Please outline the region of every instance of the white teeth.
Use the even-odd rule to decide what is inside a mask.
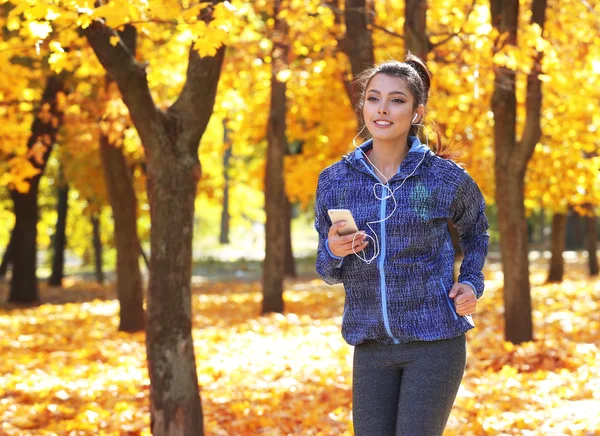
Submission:
[[[380,125],[388,125],[392,124],[392,123],[388,121],[384,121],[378,120],[379,121],[375,121],[374,123]]]

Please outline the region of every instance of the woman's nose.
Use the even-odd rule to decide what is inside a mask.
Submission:
[[[386,107],[384,106],[380,106],[378,109],[378,113],[383,114],[387,114],[388,112]]]

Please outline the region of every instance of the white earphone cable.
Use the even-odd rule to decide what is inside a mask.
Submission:
[[[408,176],[406,176],[400,185],[392,191],[389,185],[389,181],[383,174],[372,162],[364,151],[356,143],[356,139],[366,127],[366,124],[352,140],[354,147],[361,151],[361,152],[374,169],[380,174],[385,181],[385,184],[380,182],[373,185],[374,196],[379,200],[382,201],[391,197],[394,202],[394,207],[391,213],[386,217],[379,220],[366,222],[374,237],[368,234],[359,232],[354,235],[352,243],[352,249],[354,254],[360,259],[367,264],[371,264],[378,256],[380,251],[379,246],[379,239],[376,232],[370,225],[373,224],[382,223],[391,217],[395,212],[397,208],[397,201],[394,195],[397,190],[401,188],[408,178],[412,176],[419,167],[426,157],[427,153],[423,153],[422,159]],[[374,255],[368,260],[365,255],[355,251],[355,241],[358,235],[363,234],[374,242]],[[382,186],[382,195],[384,188],[390,193],[380,197],[377,192],[377,186]],[[425,128],[426,146],[428,146],[428,134],[427,130],[423,124],[411,124]]]

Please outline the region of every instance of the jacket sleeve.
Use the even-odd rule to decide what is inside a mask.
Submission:
[[[323,180],[323,173],[320,174],[317,188],[315,204],[315,228],[318,234],[318,243],[316,265],[316,269],[318,273],[327,284],[333,285],[342,282],[341,277],[343,258],[333,255],[329,249],[328,244],[328,234],[331,223],[327,213],[327,208],[324,201],[326,190]]]
[[[485,200],[475,181],[467,174],[459,187],[450,207],[450,218],[457,230],[460,237],[460,246],[464,255],[457,282],[471,285],[474,289],[477,299],[481,297],[484,291],[484,277],[482,271],[487,253],[489,236],[487,231],[489,224],[484,212],[485,206]]]

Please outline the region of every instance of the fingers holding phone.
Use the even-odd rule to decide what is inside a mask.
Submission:
[[[348,234],[339,234],[344,232],[343,228],[347,226],[347,221],[341,221],[333,224],[330,228],[328,235],[329,250],[336,256],[343,257],[349,254],[357,253],[363,250],[367,247],[368,243],[366,234],[358,231]]]

